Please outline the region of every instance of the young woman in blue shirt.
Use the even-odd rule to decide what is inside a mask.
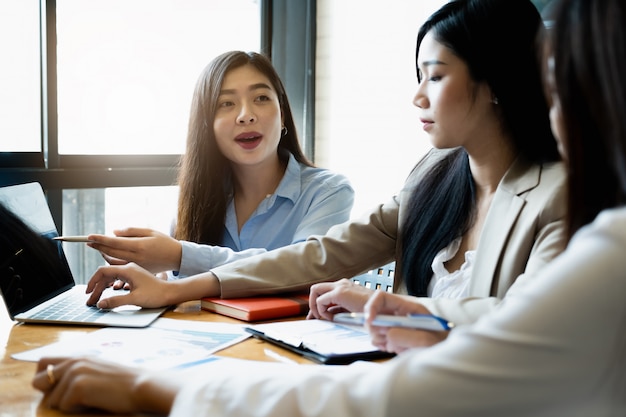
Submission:
[[[200,76],[193,94],[186,149],[182,159],[178,182],[179,188],[178,214],[172,237],[154,230],[142,228],[128,228],[115,231],[115,237],[97,234],[90,235],[88,245],[100,251],[110,264],[136,263],[151,272],[176,271],[169,277],[179,277],[204,272],[214,267],[304,240],[311,235],[324,234],[331,226],[348,220],[354,200],[354,191],[345,176],[314,166],[306,157],[301,148],[288,99],[283,85],[271,62],[263,55],[252,52],[231,51],[216,57],[204,70]]]

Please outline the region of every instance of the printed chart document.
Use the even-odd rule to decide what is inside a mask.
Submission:
[[[370,337],[364,327],[341,324],[324,320],[306,320],[299,320],[268,323],[249,326],[244,329],[256,337],[275,344],[306,357],[319,363],[328,364],[348,364],[358,360],[371,360],[390,357],[394,355],[381,351],[371,344]]]
[[[241,324],[218,323],[159,318],[148,328],[106,328],[12,355],[14,359],[29,361],[37,361],[44,356],[97,356],[120,364],[155,369],[178,368],[191,366],[212,360],[212,354],[227,347],[240,342],[250,337],[250,333],[246,332]]]

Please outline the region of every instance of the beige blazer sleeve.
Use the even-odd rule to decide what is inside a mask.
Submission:
[[[408,196],[408,191],[430,166],[445,155],[446,151],[432,150],[418,163],[409,176],[402,191],[361,218],[331,227],[325,236],[312,236],[307,241],[287,246],[256,256],[217,267],[210,271],[219,278],[222,298],[246,297],[256,295],[305,290],[315,283],[349,278],[395,260],[398,242],[398,228],[399,220]]]
[[[565,207],[565,173],[561,163],[540,166],[516,161],[504,177],[495,195],[477,251],[476,261],[472,275],[471,298],[462,300],[424,299],[424,304],[434,313],[460,323],[472,321],[494,307],[520,275],[534,273],[564,249],[565,243],[564,223]],[[408,201],[409,191],[429,167],[450,151],[432,150],[416,167],[407,179],[405,188],[386,203],[377,207],[364,217],[334,226],[323,236],[312,236],[307,241],[271,251],[261,255],[224,265],[211,270],[219,279],[223,298],[240,297],[303,290],[318,282],[348,278],[395,260],[398,253],[398,236]],[[403,286],[397,285],[400,280],[397,271],[395,292],[406,293]]]
[[[316,282],[331,281],[353,276],[394,260],[397,229],[398,199],[394,197],[386,203],[375,208],[370,214],[359,219],[331,227],[325,236],[312,236],[307,241],[287,246],[256,256],[224,265],[210,270],[219,278],[222,298],[242,297],[263,294],[304,290]]]

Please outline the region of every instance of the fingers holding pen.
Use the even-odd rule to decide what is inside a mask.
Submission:
[[[99,251],[107,262],[113,265],[120,265],[126,263],[133,262],[154,273],[170,270],[176,270],[180,265],[182,254],[182,243],[168,235],[151,229],[137,228],[128,228],[114,231],[116,236],[110,236],[95,234],[89,235],[90,242],[88,246]]]
[[[413,329],[398,327],[384,327],[372,325],[374,320],[378,314],[388,314],[404,316],[408,314],[428,314],[431,312],[422,305],[414,300],[395,294],[391,294],[381,291],[377,291],[368,301],[363,309],[366,316],[366,326],[369,332],[373,345],[382,350],[395,353],[400,353],[410,348],[432,346],[447,338],[449,331],[440,331]]]

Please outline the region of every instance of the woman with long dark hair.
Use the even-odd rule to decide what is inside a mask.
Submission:
[[[169,278],[181,277],[207,271],[216,266],[262,253],[303,240],[314,234],[324,234],[331,226],[348,220],[354,200],[354,192],[346,176],[314,166],[306,157],[301,148],[286,91],[278,74],[267,57],[255,52],[230,51],[217,56],[206,67],[198,79],[192,100],[186,148],[182,158],[178,181],[179,189],[178,214],[172,237],[150,229],[130,228],[115,231],[116,237],[94,234],[90,235],[90,246],[102,252],[106,260],[113,264],[136,263],[153,273],[175,271]]]

